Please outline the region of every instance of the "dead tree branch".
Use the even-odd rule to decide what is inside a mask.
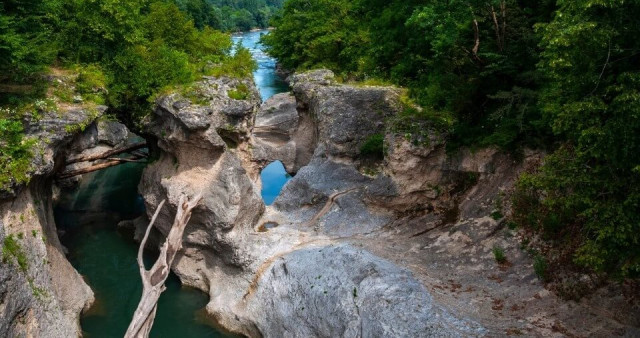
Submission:
[[[145,161],[142,161],[140,157],[135,157],[133,158],[107,158],[108,161],[101,163],[89,166],[89,167],[63,172],[58,175],[58,179],[65,179],[80,175],[82,175],[126,163],[145,163]]]
[[[70,159],[65,164],[72,164],[80,162],[85,162],[106,159],[110,157],[124,153],[131,152],[147,147],[146,142],[139,142],[141,143],[136,143],[119,148],[110,150],[100,154],[94,155],[82,156]]]
[[[190,201],[183,195],[178,203],[176,215],[172,226],[163,246],[161,247],[159,257],[149,271],[145,269],[143,258],[143,252],[151,230],[165,201],[164,199],[158,206],[146,231],[140,246],[137,259],[141,276],[143,285],[143,291],[142,296],[125,336],[125,338],[144,338],[148,337],[156,314],[158,300],[161,294],[166,288],[164,284],[169,274],[169,272],[177,253],[182,247],[182,239],[186,226],[190,219],[192,211],[197,205],[202,198],[201,193]]]

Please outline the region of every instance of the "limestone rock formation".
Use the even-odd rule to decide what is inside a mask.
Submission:
[[[38,140],[36,153],[32,161],[31,182],[25,186],[17,186],[0,196],[0,241],[3,247],[3,256],[0,265],[0,336],[7,337],[27,336],[38,337],[71,337],[80,335],[79,314],[93,303],[93,293],[77,272],[66,259],[63,248],[58,239],[52,211],[52,175],[63,165],[64,159],[75,138],[80,136],[82,128],[92,125],[95,119],[106,108],[89,109],[81,107],[74,107],[65,111],[44,113],[42,119],[27,121],[26,136]]]
[[[252,160],[261,163],[268,163],[279,159],[289,173],[295,174],[310,161],[317,142],[317,133],[316,126],[310,114],[305,111],[299,111],[295,97],[289,93],[282,93],[274,96],[266,101],[260,108],[256,116],[252,136]]]
[[[252,124],[254,112],[240,116],[228,115],[226,110],[237,111],[215,99],[207,99],[196,104],[175,93],[160,99],[147,128],[158,140],[160,158],[146,169],[140,187],[149,210],[154,210],[159,201],[166,198],[174,208],[180,192],[194,194],[203,191],[204,197],[186,230],[185,247],[173,268],[183,282],[209,292],[212,298],[207,308],[211,315],[227,329],[252,336],[379,336],[387,334],[446,333],[453,329],[463,332],[482,332],[482,327],[471,322],[457,319],[437,304],[409,271],[343,242],[341,237],[358,236],[378,230],[393,219],[392,212],[363,202],[372,192],[385,194],[392,182],[384,178],[374,179],[361,174],[352,163],[357,160],[361,144],[373,133],[383,131],[382,118],[398,112],[398,91],[390,88],[360,88],[349,86],[330,86],[329,73],[311,75],[313,84],[296,77],[296,98],[287,94],[277,96],[262,106]],[[289,171],[299,171],[276,204],[263,215],[264,206],[258,195],[259,181],[250,174],[257,162],[260,167],[275,159],[284,160]],[[225,88],[212,80],[200,83],[212,97],[224,97]],[[158,226],[165,235],[171,220],[168,213],[158,218]],[[265,232],[264,222],[273,222],[278,226]],[[220,142],[230,135],[240,143]],[[339,198],[340,210],[333,204]]]
[[[299,337],[462,336],[523,334],[548,335],[561,328],[578,335],[636,332],[628,326],[597,314],[599,310],[577,304],[568,304],[545,290],[532,271],[532,259],[518,249],[517,234],[505,226],[504,217],[509,211],[508,197],[520,172],[538,164],[543,154],[528,151],[523,161],[517,161],[493,148],[447,154],[442,136],[426,129],[422,147],[385,129],[385,120],[402,110],[399,89],[337,84],[331,71],[321,70],[290,76],[293,93],[276,95],[259,108],[257,94],[248,95],[246,100],[229,100],[227,93],[239,80],[207,78],[197,85],[207,96],[194,99],[176,93],[160,98],[146,128],[157,140],[160,158],[146,169],[140,187],[149,212],[165,197],[174,209],[180,195],[203,193],[205,197],[185,231],[184,247],[173,268],[184,283],[210,293],[207,311],[218,324],[234,332],[254,337]],[[295,173],[273,205],[265,207],[259,197],[259,169],[274,160],[281,160],[289,173]],[[386,158],[373,164],[376,171],[365,170],[371,163],[361,155],[362,146],[372,134],[385,134]],[[502,246],[516,266],[498,266],[491,252],[494,246]],[[158,219],[161,240],[171,222],[171,211]],[[599,318],[585,325],[581,318]],[[562,309],[553,314],[547,309]]]

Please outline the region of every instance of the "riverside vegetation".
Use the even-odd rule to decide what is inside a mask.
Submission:
[[[26,183],[30,160],[34,153],[34,141],[24,138],[21,120],[25,118],[37,119],[39,111],[56,110],[56,106],[77,102],[88,104],[107,104],[111,109],[111,113],[135,129],[139,120],[149,112],[153,97],[167,88],[190,83],[202,75],[226,75],[234,77],[244,77],[250,75],[255,65],[248,50],[240,48],[231,56],[232,43],[230,35],[206,26],[198,28],[189,14],[179,8],[185,4],[162,1],[99,1],[11,0],[0,4],[0,132],[0,187],[5,188],[13,184]],[[50,81],[47,74],[68,75],[69,81]]]
[[[567,268],[617,277],[638,277],[640,273],[640,156],[640,50],[638,18],[640,14],[640,2],[617,0],[549,0],[532,2],[517,0],[448,1],[394,0],[290,0],[285,3],[282,14],[273,20],[275,31],[264,38],[271,54],[279,59],[285,68],[300,70],[324,67],[334,70],[345,80],[395,84],[408,88],[407,109],[387,125],[418,141],[424,125],[437,127],[448,135],[448,148],[497,146],[517,154],[525,148],[539,148],[550,152],[541,168],[521,176],[514,202],[513,220],[532,234],[539,234],[551,247],[535,258],[546,280],[554,269]]]
[[[345,80],[365,84],[392,84],[408,88],[404,111],[389,119],[387,127],[420,144],[425,144],[424,130],[435,126],[443,133],[451,152],[462,146],[477,147],[497,146],[516,155],[526,148],[541,148],[549,153],[543,166],[521,177],[513,202],[513,221],[551,244],[545,252],[535,252],[536,269],[544,280],[552,279],[554,270],[567,267],[622,278],[640,276],[640,164],[637,154],[640,149],[640,81],[639,2],[618,0],[539,1],[534,4],[519,0],[460,1],[378,0],[288,0],[279,14],[275,11],[283,1],[146,0],[142,1],[94,0],[7,0],[0,7],[0,188],[27,181],[34,141],[24,137],[22,120],[38,118],[38,113],[65,104],[109,105],[111,114],[135,130],[157,96],[175,87],[186,87],[202,75],[247,77],[256,66],[247,50],[237,47],[235,54],[228,31],[268,26],[269,20],[277,29],[264,39],[270,51],[287,69],[302,70],[323,67],[332,69]],[[367,140],[362,152],[378,158],[385,153],[385,138],[376,133]],[[238,87],[230,94],[237,99],[247,98],[246,88]],[[68,74],[69,82],[50,81],[51,74]],[[496,254],[496,260],[510,260]]]

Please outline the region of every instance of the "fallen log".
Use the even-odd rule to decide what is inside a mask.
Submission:
[[[132,158],[107,158],[108,161],[83,168],[60,173],[58,176],[58,179],[65,179],[77,176],[86,174],[115,166],[126,163],[145,163],[145,161],[141,161],[141,157],[136,157]]]
[[[85,168],[64,172],[58,175],[58,179],[65,179],[70,178],[76,176],[85,174],[104,169],[118,165],[124,163],[123,161],[119,160],[114,160],[106,162],[90,166]]]
[[[143,252],[151,230],[165,202],[165,199],[159,204],[151,220],[140,245],[137,260],[141,277],[142,277],[143,291],[141,299],[135,312],[129,327],[124,337],[127,338],[144,338],[148,337],[155,318],[158,300],[162,292],[166,289],[165,282],[169,274],[170,269],[177,253],[182,247],[182,238],[187,224],[191,216],[192,211],[197,205],[203,196],[199,195],[190,201],[183,195],[178,203],[177,210],[174,222],[166,239],[160,250],[160,255],[150,270],[145,269],[143,258]]]
[[[141,142],[110,150],[100,154],[83,156],[78,157],[67,160],[66,164],[72,164],[82,162],[93,161],[97,160],[106,159],[110,157],[124,153],[131,152],[147,147],[146,142]]]

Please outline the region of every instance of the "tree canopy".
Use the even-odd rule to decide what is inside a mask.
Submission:
[[[149,113],[153,97],[167,88],[188,84],[202,75],[225,75],[239,77],[250,76],[255,64],[248,52],[240,48],[232,55],[232,43],[230,35],[214,29],[207,24],[198,27],[190,14],[173,1],[155,0],[128,1],[114,0],[8,0],[0,3],[0,108],[0,128],[4,131],[0,137],[0,188],[21,181],[28,169],[30,143],[21,138],[23,113],[30,113],[32,118],[38,118],[32,113],[40,109],[53,108],[61,103],[74,103],[78,94],[85,103],[108,104],[111,113],[134,129],[142,117]],[[47,81],[45,76],[51,66],[59,71],[76,74],[72,84]]]
[[[619,0],[546,0],[541,1],[509,0],[289,0],[274,21],[275,31],[264,39],[271,53],[286,67],[299,70],[320,67],[329,67],[346,79],[357,80],[377,79],[408,87],[410,100],[421,109],[407,109],[402,120],[415,127],[402,132],[419,135],[424,121],[445,130],[451,150],[461,146],[478,147],[494,145],[516,153],[526,147],[543,148],[551,153],[540,170],[526,175],[521,179],[515,205],[515,218],[519,224],[540,232],[559,247],[569,252],[573,262],[582,267],[619,276],[640,275],[640,124],[640,85],[639,2]]]

